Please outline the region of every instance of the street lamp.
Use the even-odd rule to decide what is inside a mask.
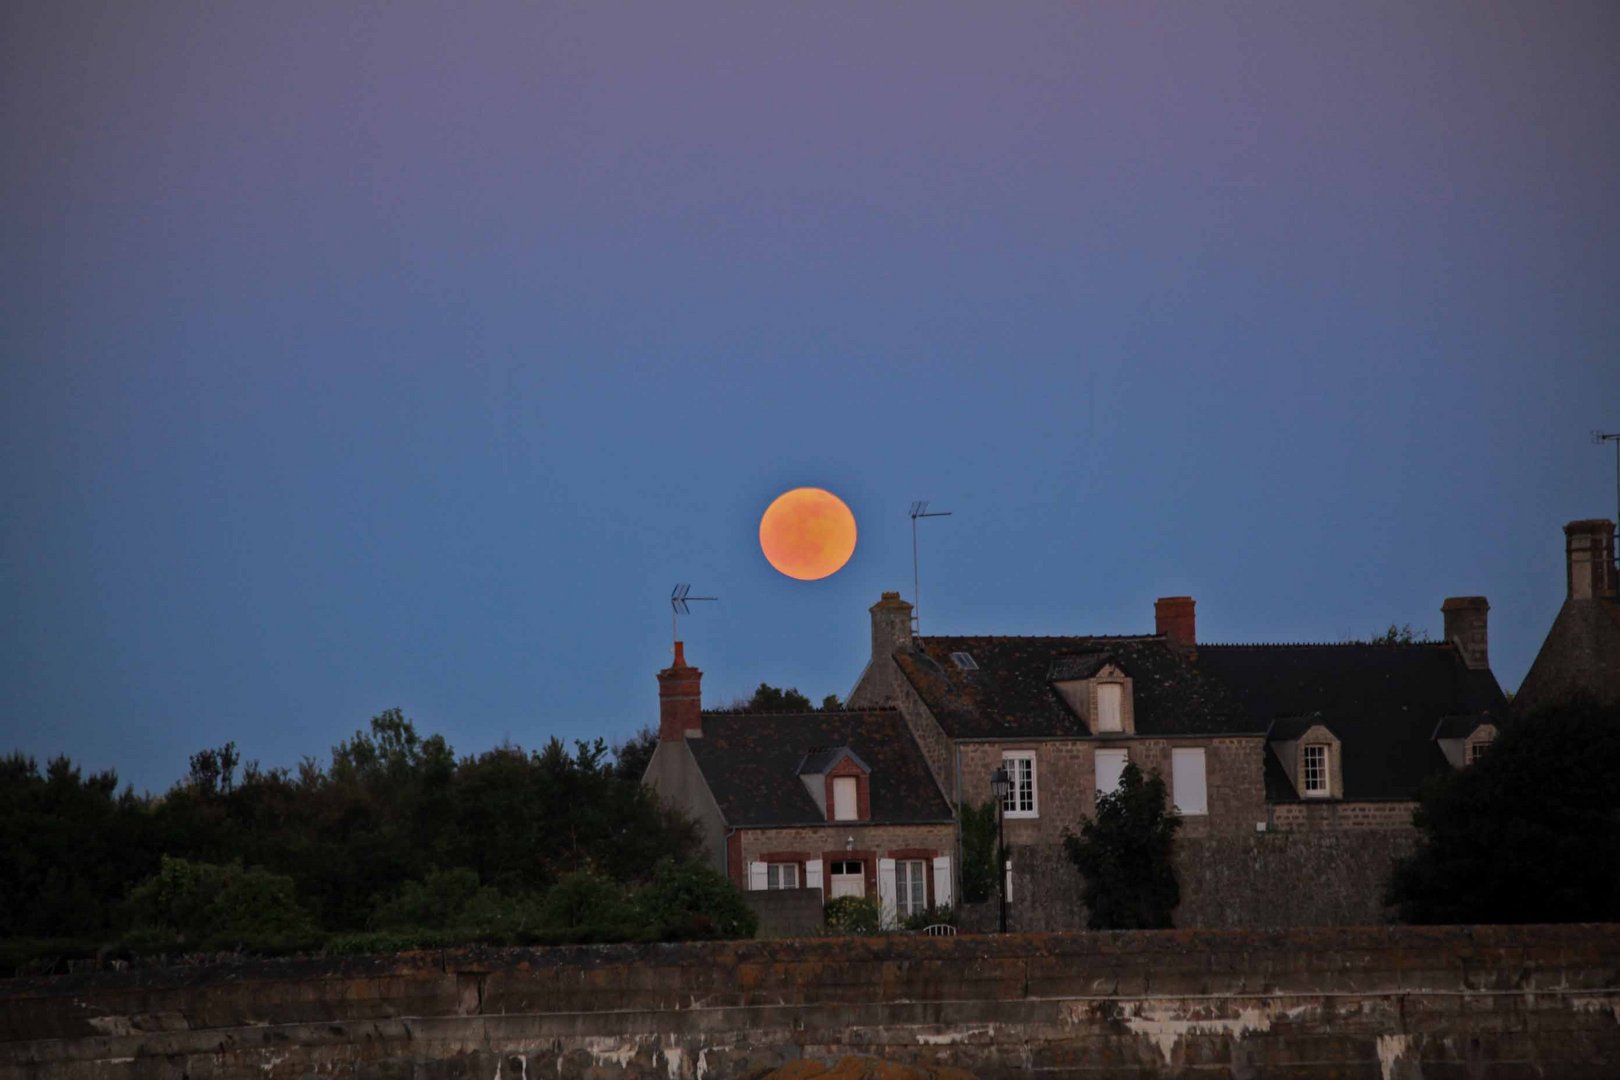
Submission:
[[[1011,788],[1010,778],[1004,767],[998,767],[991,775],[991,785],[997,803],[998,837],[996,858],[999,906],[999,924],[1001,933],[1007,933],[1007,902],[1004,827],[1005,800]]]

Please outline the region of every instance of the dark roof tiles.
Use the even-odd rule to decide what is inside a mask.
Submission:
[[[952,821],[952,815],[902,717],[894,709],[772,714],[704,713],[702,737],[686,741],[729,827],[747,827],[825,824],[826,818],[799,777],[800,770],[812,750],[824,754],[847,749],[869,770],[870,822],[929,823]]]

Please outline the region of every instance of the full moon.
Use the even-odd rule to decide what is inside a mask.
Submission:
[[[777,497],[766,510],[760,522],[759,537],[762,551],[773,567],[785,575],[800,580],[816,580],[830,576],[847,563],[856,546],[857,532],[855,518],[849,509],[838,497],[823,489],[804,487],[791,490]]]

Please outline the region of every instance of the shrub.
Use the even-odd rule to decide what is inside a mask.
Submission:
[[[131,938],[136,945],[173,944],[180,947],[265,945],[269,951],[285,951],[314,938],[316,929],[308,913],[297,903],[292,879],[257,867],[245,869],[238,863],[210,864],[163,856],[159,871],[136,886],[128,897],[136,928]]]
[[[1067,853],[1084,877],[1084,901],[1088,910],[1089,929],[1138,929],[1170,927],[1180,894],[1171,858],[1173,837],[1182,820],[1168,809],[1165,783],[1157,773],[1146,777],[1134,763],[1126,763],[1117,790],[1098,798],[1095,820],[1083,818],[1079,837],[1066,831],[1063,842]]]
[[[843,896],[829,901],[824,908],[824,922],[828,931],[836,934],[865,935],[879,933],[881,925],[881,910],[877,898],[865,896]]]
[[[659,862],[649,883],[636,897],[636,907],[641,919],[651,931],[664,940],[726,939],[751,938],[757,929],[757,917],[746,904],[740,890],[708,864],[696,861],[680,863],[667,859]]]

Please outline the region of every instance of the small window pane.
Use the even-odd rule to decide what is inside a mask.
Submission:
[[[1010,815],[1035,816],[1037,807],[1036,790],[1035,757],[1031,754],[1004,755],[1003,762],[1010,783],[1003,805],[1003,812]]]
[[[798,865],[791,863],[774,863],[768,865],[768,889],[793,889],[798,888]]]
[[[897,911],[901,917],[907,917],[927,910],[926,877],[926,862],[919,860],[904,860],[896,863],[896,897]]]

